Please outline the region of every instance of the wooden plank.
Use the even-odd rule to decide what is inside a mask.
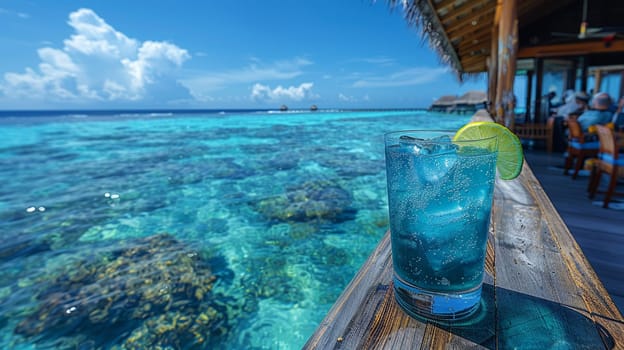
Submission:
[[[303,349],[398,349],[409,348],[416,344],[423,344],[423,349],[439,347],[444,344],[453,344],[458,348],[483,348],[479,342],[493,342],[494,309],[493,311],[494,298],[493,291],[483,298],[488,300],[489,312],[483,314],[482,321],[468,327],[450,327],[442,328],[436,324],[419,322],[405,314],[394,300],[392,277],[392,265],[390,251],[389,231],[384,237],[371,257],[386,259],[384,263],[380,264],[369,258],[358,274],[348,286],[322,322],[316,332],[307,342]],[[493,283],[492,277],[488,276],[485,281]],[[494,250],[489,246],[490,256]],[[362,289],[363,284],[369,287]],[[448,331],[454,329],[455,333]],[[493,287],[487,289],[492,291]]]
[[[489,52],[487,55],[483,55],[469,56],[462,58],[467,66],[471,66],[477,64],[481,64],[483,60],[482,61],[482,57],[489,56]]]
[[[484,0],[480,2],[474,1],[467,1],[460,5],[456,7],[451,11],[450,10],[449,15],[442,17],[441,15],[441,21],[444,26],[447,26],[457,19],[467,15],[471,12],[477,12],[482,11],[484,6],[495,6],[496,2],[493,0]]]
[[[437,13],[442,12],[451,12],[452,10],[450,7],[454,5],[457,1],[458,0],[441,0],[433,5]]]
[[[458,49],[463,50],[470,48],[470,46],[477,45],[483,43],[490,44],[491,36],[491,30],[483,30],[476,32],[466,33],[460,36],[450,39],[452,40],[456,40],[460,41],[460,45],[458,45]]]
[[[596,41],[586,40],[568,44],[548,45],[541,46],[523,47],[518,50],[517,58],[550,57],[583,56],[581,55],[604,53],[620,53],[624,52],[624,40],[615,40],[608,46],[601,40]]]
[[[487,8],[481,12],[465,18],[454,23],[445,29],[448,37],[454,37],[461,34],[462,32],[472,30],[478,30],[482,28],[488,28],[492,26],[493,22],[494,8]],[[475,24],[472,24],[474,20]]]
[[[449,37],[453,43],[459,42],[459,46],[472,43],[474,39],[481,40],[490,40],[491,32],[491,27],[487,26],[469,26],[465,28],[464,27],[465,31],[456,32],[453,36]]]
[[[624,319],[607,292],[561,218],[557,213],[552,203],[539,184],[529,167],[525,166],[523,170],[527,179],[527,188],[532,194],[541,210],[545,213],[544,218],[551,230],[558,234],[553,235],[568,272],[585,304],[587,312],[591,315],[593,320],[609,331],[616,344],[624,347]]]
[[[458,49],[459,56],[463,56],[471,52],[476,51],[486,51],[488,57],[490,53],[491,45],[489,39],[490,37],[489,34],[479,40],[473,41],[469,43],[460,45]]]
[[[482,73],[480,72],[486,71],[487,67],[485,62],[482,60],[479,61],[474,63],[475,64],[467,65],[465,67],[464,73],[470,73],[468,74],[475,73]]]
[[[560,346],[575,348],[587,348],[608,347],[610,340],[619,346],[624,346],[624,320],[590,266],[526,163],[521,176],[513,181],[497,182],[486,259],[487,278],[483,287],[481,312],[468,323],[445,326],[416,320],[403,313],[394,300],[392,285],[392,270],[389,233],[387,233],[369,259],[343,293],[305,346],[305,349],[402,349],[406,348],[435,349],[472,348],[478,349],[513,348],[549,348]],[[603,331],[610,336],[602,338]]]

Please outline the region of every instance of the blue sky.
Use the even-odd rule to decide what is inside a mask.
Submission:
[[[409,26],[403,18],[402,8],[390,9],[386,1],[349,0],[177,1],[125,1],[111,0],[89,1],[34,1],[0,0],[0,109],[24,109],[217,108],[276,108],[283,104],[293,108],[307,108],[313,104],[323,108],[389,108],[428,107],[434,99],[444,95],[486,89],[484,79],[461,84],[422,39],[417,29]]]

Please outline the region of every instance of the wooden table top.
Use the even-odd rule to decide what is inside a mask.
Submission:
[[[305,345],[305,349],[501,349],[599,349],[624,348],[624,320],[577,244],[526,163],[518,179],[496,183],[486,261],[486,275],[479,314],[469,322],[448,326],[417,320],[406,315],[394,300],[392,281],[392,263],[389,233],[385,235],[375,250],[342,294]]]

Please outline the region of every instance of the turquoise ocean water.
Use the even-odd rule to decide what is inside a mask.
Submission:
[[[49,117],[0,117],[0,329],[0,349],[139,349],[143,348],[186,349],[300,349],[388,228],[383,142],[383,133],[401,129],[456,129],[468,121],[468,116],[434,114],[421,111],[381,111],[377,112],[223,113],[104,115],[75,114]]]

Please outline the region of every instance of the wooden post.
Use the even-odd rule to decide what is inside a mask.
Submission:
[[[620,72],[620,83],[619,92],[618,96],[614,96],[615,103],[616,102],[618,102],[621,97],[624,97],[624,71]]]
[[[602,77],[602,72],[600,69],[596,69],[595,74],[595,81],[593,94],[596,94],[601,91],[600,90],[601,83]]]
[[[517,0],[502,0],[501,14],[499,23],[498,40],[498,67],[496,101],[496,118],[497,122],[502,123],[508,127],[513,129],[515,122],[515,115],[514,111],[515,99],[513,89],[516,67],[516,59],[518,48],[518,29],[517,6]]]
[[[533,92],[532,91],[532,84],[534,73],[531,69],[527,73],[527,82],[526,91],[527,91],[526,98],[526,108],[525,119],[525,123],[529,123],[531,118],[532,109],[532,105],[531,103],[532,99],[531,97]]]
[[[493,49],[491,56],[486,59],[486,61],[488,72],[488,85],[487,104],[488,102],[487,109],[491,116],[495,116],[496,112],[494,106],[494,102],[496,97],[497,75],[497,61],[495,57],[496,55]]]
[[[534,122],[537,123],[541,122],[542,116],[542,108],[541,104],[542,100],[543,82],[544,67],[544,63],[542,58],[536,58],[536,82],[535,101],[534,118]]]
[[[583,55],[580,59],[581,75],[581,91],[586,92],[587,92],[587,70],[586,59]]]
[[[577,76],[578,64],[578,60],[573,60],[572,62],[572,66],[571,68],[567,70],[566,83],[566,89],[570,89],[574,90]]]
[[[500,18],[502,0],[498,0],[496,7],[492,30],[490,57],[486,60],[488,71],[488,110],[495,120],[497,113],[496,106],[496,97],[498,86],[498,30],[498,25]]]

